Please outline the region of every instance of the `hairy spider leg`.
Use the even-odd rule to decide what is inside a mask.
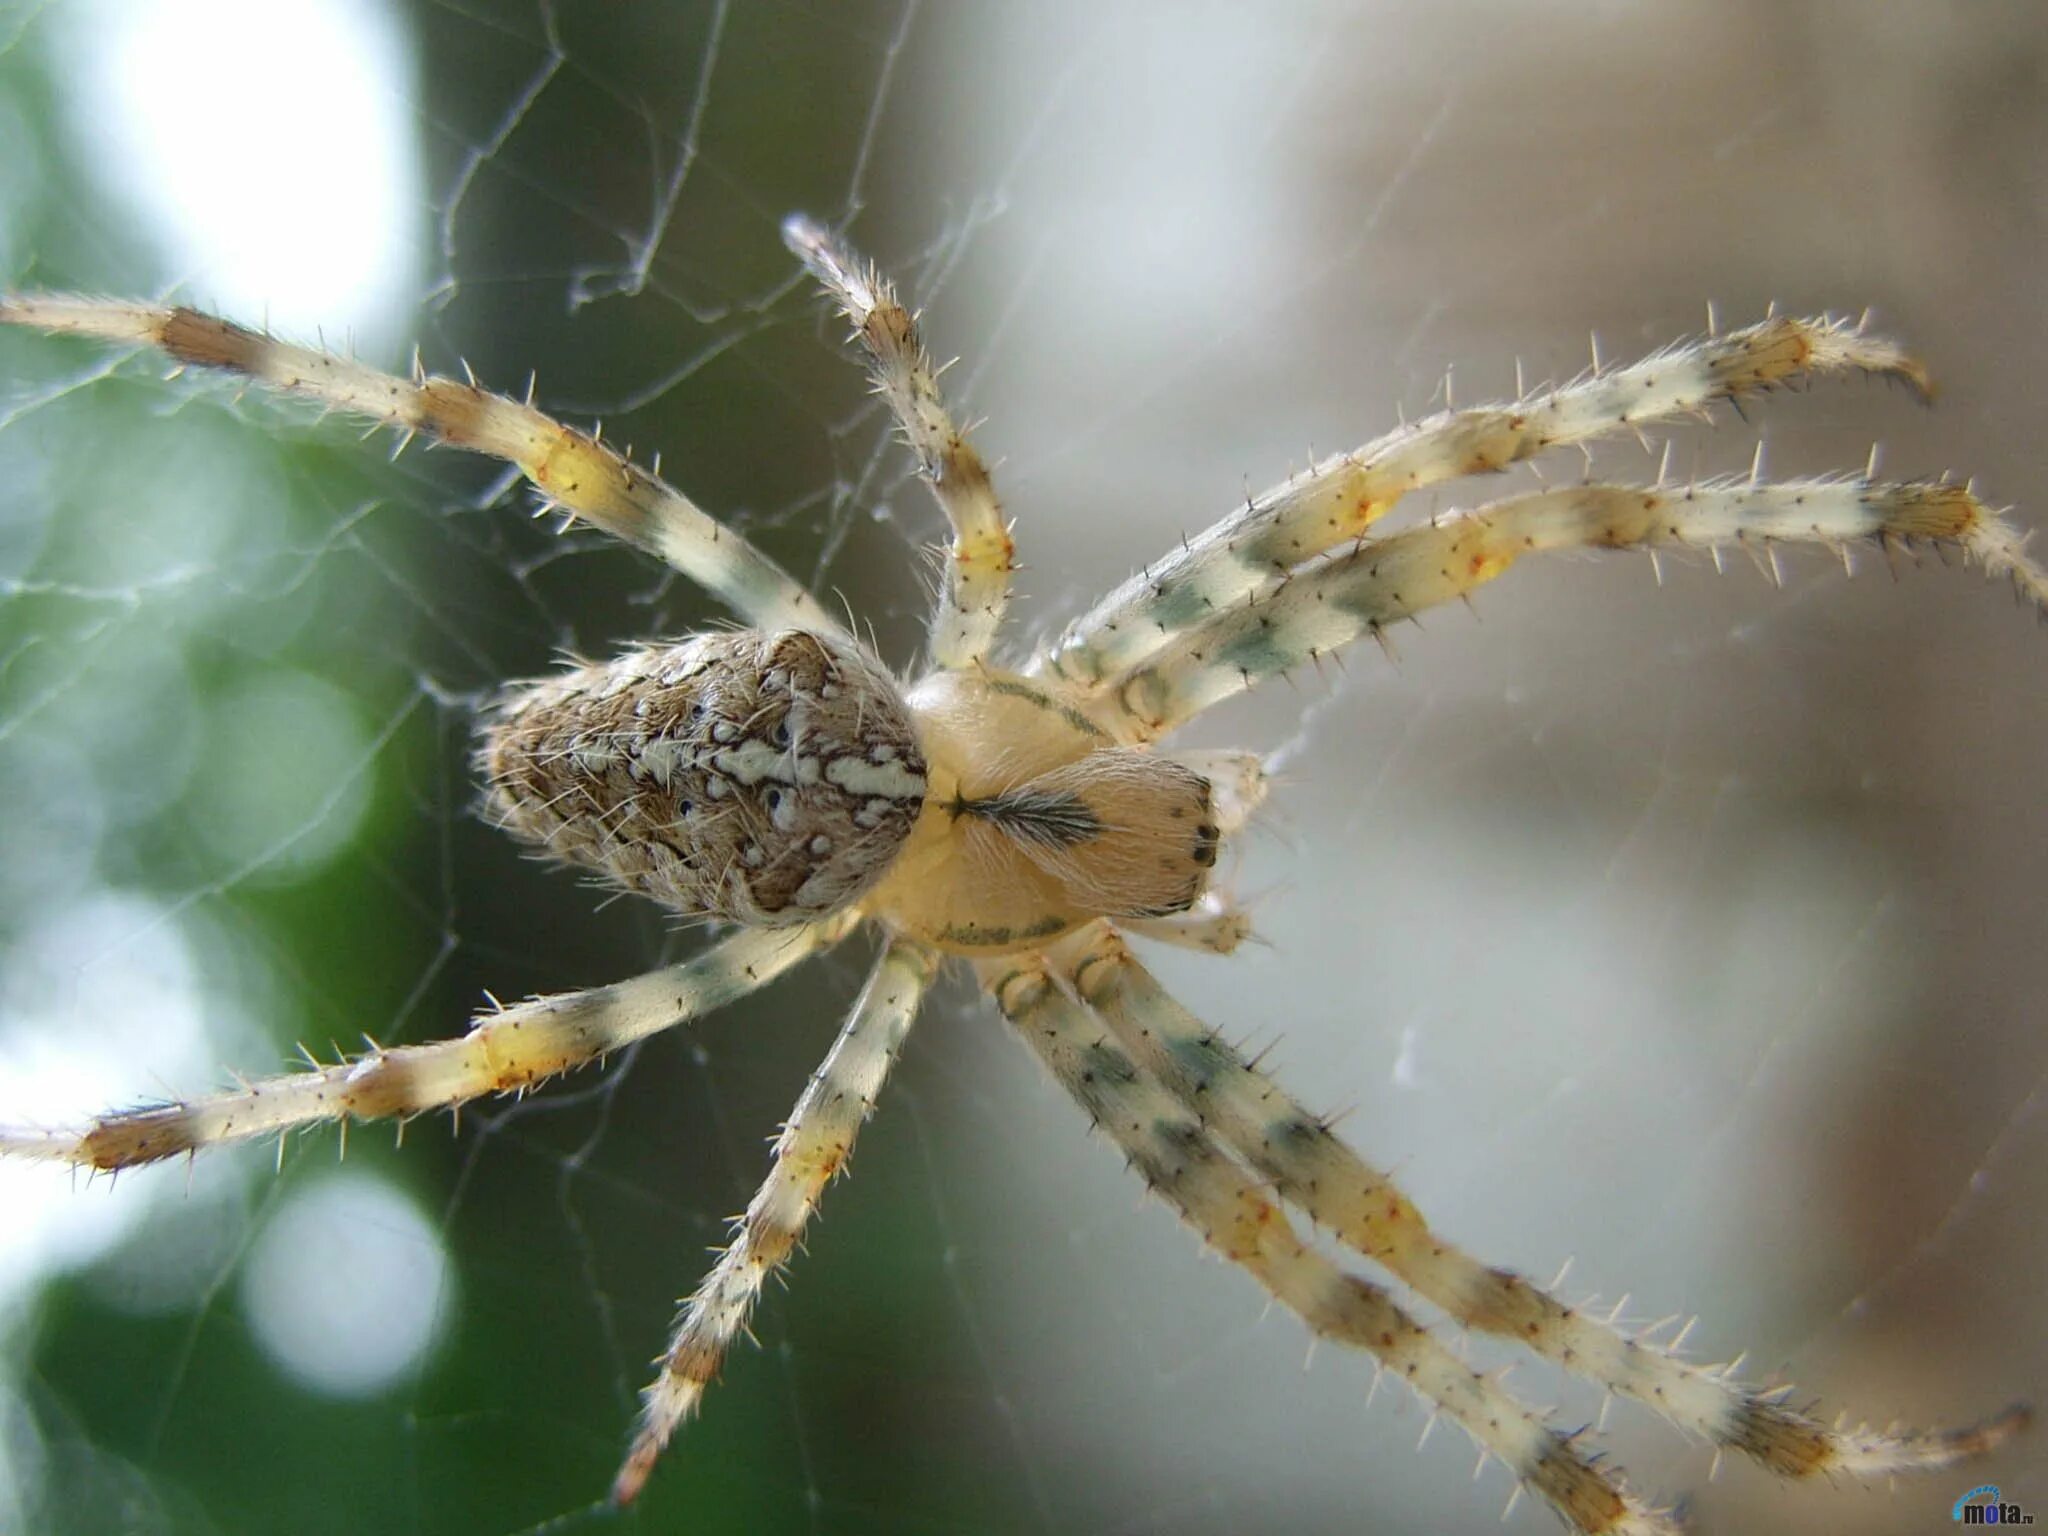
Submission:
[[[1733,545],[1767,557],[1778,543],[1810,543],[1841,550],[1859,542],[1886,549],[1926,542],[1956,550],[1991,576],[2009,578],[2021,600],[2048,614],[2048,574],[2023,555],[2021,534],[1962,485],[1942,482],[1875,483],[1857,478],[1754,483],[1749,481],[1652,488],[1595,483],[1511,497],[1377,539],[1297,576],[1266,598],[1212,617],[1114,681],[1115,695],[1140,737],[1157,738],[1256,684],[1491,581],[1526,553],[1584,548],[1700,547],[1720,553]]]
[[[1145,1181],[1221,1256],[1244,1270],[1317,1335],[1365,1351],[1506,1465],[1519,1483],[1549,1503],[1576,1532],[1637,1536],[1679,1536],[1682,1527],[1670,1513],[1647,1505],[1580,1448],[1575,1436],[1552,1429],[1495,1380],[1473,1370],[1375,1284],[1347,1272],[1304,1243],[1285,1214],[1222,1146],[1207,1124],[1125,1051],[1053,978],[1044,957],[975,963],[1000,1008],[1052,1075],[1126,1155]]]
[[[616,1504],[635,1500],[677,1427],[695,1411],[735,1339],[743,1330],[763,1287],[795,1250],[827,1184],[845,1167],[861,1124],[871,1113],[938,965],[936,953],[915,942],[896,939],[881,954],[831,1049],[803,1092],[775,1145],[770,1171],[736,1224],[735,1235],[685,1306],[654,1382],[645,1391],[640,1425],[611,1493]]]
[[[879,271],[817,222],[795,214],[783,226],[784,241],[844,313],[867,356],[875,389],[887,402],[949,524],[951,537],[938,604],[931,621],[929,648],[933,664],[946,668],[969,667],[988,658],[1006,606],[1014,563],[1014,545],[987,467],[966,432],[949,414],[938,386],[938,373],[920,339],[914,319]]]
[[[59,294],[0,295],[0,323],[153,347],[181,364],[224,370],[325,407],[506,461],[521,469],[549,503],[663,559],[757,628],[798,629],[850,639],[847,630],[802,586],[739,533],[717,521],[674,488],[599,440],[519,401],[437,374],[400,378],[338,355],[285,342],[189,307],[156,307]]]
[[[1068,628],[1037,666],[1084,685],[1105,684],[1161,649],[1176,635],[1279,588],[1301,563],[1357,539],[1404,495],[1459,477],[1499,471],[1556,447],[1581,443],[1679,417],[1820,374],[1859,371],[1902,379],[1925,398],[1931,389],[1927,373],[1900,345],[1835,319],[1775,317],[1747,328],[1674,345],[1629,366],[1606,369],[1510,403],[1443,411],[1316,465],[1304,474],[1265,492],[1121,585]]]
[[[804,959],[838,942],[855,925],[856,913],[797,929],[741,931],[687,961],[619,983],[530,1000],[477,1018],[467,1034],[426,1044],[371,1050],[336,1065],[284,1073],[193,1100],[107,1114],[82,1127],[57,1130],[0,1126],[0,1152],[103,1170],[117,1170],[229,1143],[331,1121],[410,1117],[489,1094],[514,1093],[743,997]]]
[[[1990,1452],[2025,1425],[2028,1411],[2017,1405],[1983,1424],[1949,1430],[1893,1432],[1832,1429],[1784,1404],[1790,1388],[1760,1390],[1736,1379],[1729,1368],[1692,1366],[1658,1345],[1622,1334],[1612,1323],[1566,1305],[1512,1271],[1483,1265],[1436,1234],[1387,1174],[1369,1166],[1328,1127],[1207,1025],[1170,996],[1106,924],[1069,967],[1073,985],[1141,1070],[1151,1073],[1288,1202],[1361,1256],[1376,1262],[1464,1328],[1503,1336],[1598,1385],[1651,1405],[1677,1426],[1791,1477],[1846,1471],[1866,1476],[1941,1469]]]

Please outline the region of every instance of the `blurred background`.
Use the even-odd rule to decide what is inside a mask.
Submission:
[[[913,292],[1018,525],[1029,638],[1255,488],[1454,396],[1471,402],[1610,358],[1781,307],[1874,311],[1942,380],[1937,408],[1852,380],[1672,436],[1678,473],[1830,471],[1961,472],[2037,526],[2048,513],[2037,406],[2048,338],[2038,287],[2048,203],[2048,40],[2035,5],[1669,4],[809,5],[0,0],[0,282],[186,298],[380,361],[476,372],[623,441],[868,622],[899,666],[916,660],[936,516],[776,235],[792,208],[841,222]],[[1591,557],[1529,568],[1376,650],[1215,713],[1187,739],[1276,751],[1282,788],[1224,876],[1269,941],[1226,962],[1164,953],[1157,968],[1387,1166],[1456,1241],[1640,1321],[1700,1313],[1690,1344],[1873,1420],[1961,1421],[2048,1390],[2048,1042],[2040,1000],[2048,980],[2048,641],[1975,573],[1792,554],[1779,591],[1745,567]],[[528,1100],[338,1140],[333,1132],[107,1182],[0,1168],[0,1531],[1413,1532],[1493,1528],[1509,1482],[1393,1392],[1206,1259],[959,984],[937,998],[786,1289],[632,1515],[602,1505],[644,1375],[865,966],[861,943],[740,1006]],[[688,583],[582,532],[558,539],[498,467],[390,445],[139,358],[9,333],[0,351],[0,1119],[49,1121],[343,1050],[454,1033],[481,1000],[603,983],[689,952],[697,937],[528,862],[474,817],[472,713],[499,681],[717,616]],[[2048,1513],[2048,1458],[2038,1434],[1989,1466],[1889,1489],[1784,1487],[1621,1405],[1607,1419],[1618,1460],[1714,1532],[1927,1532],[1978,1481]],[[1579,1422],[1599,1397],[1528,1363],[1513,1384]],[[1594,457],[1612,477],[1653,476],[1656,455],[1629,440]],[[1506,1529],[1555,1529],[1525,1501]]]

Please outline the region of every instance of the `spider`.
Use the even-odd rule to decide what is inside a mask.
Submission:
[[[477,756],[489,817],[542,854],[728,931],[695,957],[633,979],[483,1012],[463,1035],[286,1073],[205,1097],[115,1111],[73,1128],[0,1127],[0,1153],[112,1171],[324,1122],[406,1117],[532,1086],[724,1005],[868,926],[881,947],[862,992],[779,1136],[766,1178],[676,1324],[611,1493],[630,1503],[707,1388],[852,1147],[942,962],[963,961],[1028,1047],[1168,1206],[1317,1335],[1364,1351],[1497,1458],[1576,1533],[1674,1534],[1680,1521],[1412,1317],[1389,1290],[1304,1239],[1297,1218],[1441,1310],[1457,1328],[1503,1337],[1778,1473],[1880,1475],[1945,1467],[1995,1449],[2028,1420],[2021,1405],[1967,1428],[1906,1433],[1831,1427],[1724,1367],[1702,1367],[1472,1257],[1434,1232],[1392,1181],[1162,987],[1127,942],[1133,936],[1227,955],[1250,933],[1245,915],[1209,888],[1220,850],[1260,805],[1268,784],[1257,753],[1168,751],[1162,741],[1214,704],[1491,581],[1527,553],[1582,548],[1740,547],[1768,562],[1781,542],[1955,549],[2048,613],[2048,574],[2023,555],[2021,535],[1963,485],[1850,478],[1639,485],[1594,482],[1514,494],[1383,535],[1373,525],[1410,492],[1821,376],[1862,370],[1929,390],[1924,369],[1895,343],[1838,320],[1771,316],[1499,405],[1445,410],[1324,462],[1243,505],[1116,589],[1018,667],[996,657],[1015,549],[983,459],[948,411],[914,321],[885,279],[819,223],[793,215],[783,238],[841,311],[950,528],[923,671],[900,682],[856,633],[742,537],[617,450],[523,402],[420,369],[400,378],[193,310],[56,295],[0,296],[0,322],[138,345],[518,466],[549,506],[661,557],[727,604],[748,626],[653,643],[508,689],[487,711]]]

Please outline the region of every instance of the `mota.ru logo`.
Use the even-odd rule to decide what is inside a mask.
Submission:
[[[1952,1520],[1963,1525],[1994,1525],[2025,1526],[2034,1524],[2035,1516],[2015,1503],[2003,1502],[1998,1485],[1985,1484],[1973,1489],[1958,1499],[1952,1509]]]

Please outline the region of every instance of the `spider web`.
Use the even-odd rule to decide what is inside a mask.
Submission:
[[[0,197],[0,275],[10,282],[187,295],[401,364],[407,350],[592,419],[856,613],[898,663],[916,655],[936,518],[775,235],[791,208],[842,221],[917,297],[1018,524],[1034,635],[1254,486],[1423,410],[1535,380],[1649,348],[1722,315],[1867,303],[1925,350],[1947,389],[1936,412],[1854,383],[1672,437],[1675,473],[1816,472],[1861,465],[1875,436],[1896,475],[1963,469],[2038,524],[2044,483],[2028,399],[2048,360],[2037,290],[2048,183],[2048,52],[2025,3],[1886,16],[1814,4],[1660,9],[1292,5],[1244,15],[1156,6],[366,4],[332,13],[383,40],[352,95],[340,43],[280,40],[223,11],[145,39],[137,7],[0,4]],[[1227,877],[1271,943],[1226,961],[1160,956],[1168,982],[1269,1059],[1472,1251],[1651,1318],[1703,1313],[1692,1342],[1878,1419],[1963,1420],[2048,1386],[2045,1188],[2048,656],[2028,624],[1963,573],[1862,571],[1792,555],[1779,592],[1744,571],[1593,559],[1528,569],[1394,641],[1206,719],[1190,739],[1278,749],[1283,785]],[[858,946],[723,1014],[529,1100],[381,1134],[221,1155],[102,1190],[10,1177],[0,1210],[0,1530],[1416,1532],[1487,1525],[1509,1487],[1451,1435],[1341,1352],[1319,1351],[1152,1204],[962,988],[936,999],[792,1279],[632,1517],[601,1504],[650,1358],[858,982]],[[495,467],[382,446],[209,382],[164,387],[154,364],[0,335],[0,1115],[49,1117],[341,1049],[448,1034],[478,1002],[617,979],[687,951],[692,937],[531,864],[475,820],[467,753],[472,711],[499,680],[719,617],[688,584],[581,532],[557,539]],[[1620,1461],[1718,1531],[1926,1531],[1976,1481],[2048,1510],[2038,1440],[1984,1471],[1884,1492],[1784,1488],[1621,1408],[1608,1421]],[[241,265],[164,233],[190,207],[281,254]],[[1598,1395],[1524,1365],[1518,1388],[1591,1419]],[[139,139],[108,126],[119,93],[161,104]],[[1627,442],[1596,457],[1603,473],[1647,479],[1658,461]],[[338,265],[381,202],[390,246]],[[175,176],[149,157],[206,123]]]

